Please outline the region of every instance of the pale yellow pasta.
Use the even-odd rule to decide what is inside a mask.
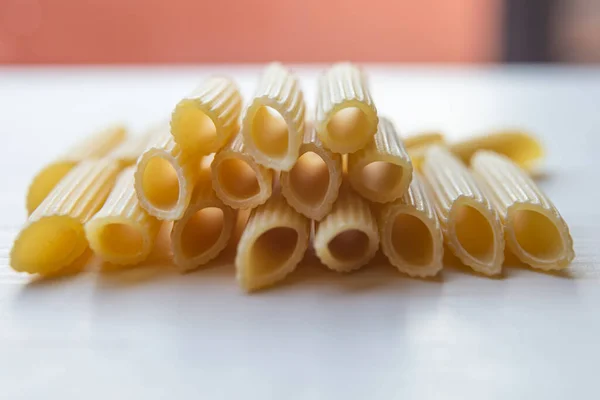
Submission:
[[[86,137],[82,140],[76,143],[53,162],[43,168],[33,179],[28,189],[26,200],[26,207],[29,215],[35,210],[58,183],[68,172],[82,161],[90,159],[97,159],[106,155],[126,139],[127,133],[125,128],[120,125],[116,125],[92,135]]]
[[[174,263],[183,271],[189,271],[205,264],[219,255],[226,247],[231,237],[236,224],[237,213],[217,198],[212,187],[210,170],[213,156],[207,156],[202,159],[201,170],[189,206],[181,219],[174,222],[171,233],[171,245]]]
[[[478,151],[471,160],[472,169],[487,188],[492,202],[499,214],[504,225],[506,242],[509,248],[519,259],[535,268],[546,270],[555,270],[567,267],[574,258],[573,242],[567,225],[556,208],[550,200],[527,175],[526,173],[507,157],[499,154],[487,151]]]
[[[338,195],[339,188],[342,182],[343,165],[341,155],[325,149],[312,126],[307,126],[300,152],[300,156],[291,170],[280,174],[280,182],[282,194],[294,209],[309,218],[315,220],[321,220],[331,209]]]
[[[288,275],[293,272],[302,259],[309,243],[310,229],[310,220],[292,209],[280,194],[276,194],[264,204],[253,210],[238,244],[235,262],[238,282],[247,291],[254,291],[274,284],[282,280]]]
[[[318,257],[324,265],[333,270],[340,272],[348,272],[364,266],[375,254],[379,246],[379,238],[376,220],[371,211],[368,202],[355,193],[349,188],[342,187],[337,200],[334,204],[332,211],[320,222],[315,222],[315,233],[313,246]]]
[[[190,95],[179,102],[172,113],[171,120],[171,131],[176,143],[185,151],[193,155],[206,155],[219,151],[228,141],[231,137],[239,131],[239,122],[242,106],[242,98],[236,85],[232,80],[224,77],[214,77],[209,79]]]
[[[135,188],[141,207],[152,216],[162,220],[176,220],[182,217],[189,203],[197,177],[201,157],[193,156],[182,151],[168,131],[164,131],[149,149],[145,151],[138,161],[135,174]]]
[[[373,102],[364,72],[356,66],[350,63],[340,63],[334,65],[321,76],[319,80],[316,113],[316,127],[318,135],[325,147],[334,152],[342,154],[354,152],[366,146],[377,131],[378,121],[377,110]]]
[[[408,150],[419,147],[428,146],[435,144],[443,144],[445,141],[444,135],[442,133],[435,131],[425,131],[420,133],[404,137],[403,136],[403,141],[405,146]]]
[[[161,225],[161,221],[147,213],[140,205],[134,189],[134,178],[135,166],[131,166],[123,171],[118,178],[114,188],[103,206],[93,218],[86,223],[85,228],[86,236],[91,248],[100,258],[111,263],[121,265],[130,265],[140,263],[146,259],[152,248]]]
[[[443,268],[443,237],[437,217],[429,194],[419,175],[415,173],[407,192],[399,199],[380,208],[378,215],[379,231],[382,251],[393,265],[400,271],[412,277],[429,277],[434,276]]]
[[[427,151],[423,166],[423,173],[431,188],[432,197],[446,243],[450,249],[463,263],[479,273],[490,275],[500,274],[504,257],[504,241],[502,225],[487,196],[465,166],[453,155],[444,148],[437,146],[433,146]]]
[[[152,127],[141,135],[129,138],[122,143],[107,155],[107,157],[117,160],[121,163],[123,167],[128,167],[134,165],[145,151],[164,135],[164,134],[168,129],[168,123],[164,123]]]
[[[212,177],[213,187],[218,197],[227,205],[235,209],[253,208],[266,202],[272,193],[273,171],[258,164],[246,151],[243,135],[240,133],[215,156],[212,166]]]
[[[11,267],[17,271],[45,275],[54,274],[70,266],[84,253],[88,246],[83,225],[102,207],[114,184],[121,167],[118,162],[107,159],[82,161],[65,176],[31,215],[15,240],[11,253]]]
[[[413,169],[411,161],[402,142],[392,122],[388,119],[382,117],[379,121],[377,133],[364,148],[348,155],[348,175],[349,181],[355,191],[370,201],[381,203],[391,202],[402,196],[407,190],[412,178]]]
[[[281,171],[289,171],[297,160],[304,133],[305,107],[303,94],[298,79],[287,69],[279,63],[271,63],[264,71],[253,99],[244,116],[242,129],[247,152],[260,164],[266,167]]]

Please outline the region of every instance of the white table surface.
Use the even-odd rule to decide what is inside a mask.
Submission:
[[[76,138],[114,120],[124,120],[136,131],[168,114],[176,101],[209,74],[222,71],[237,77],[246,98],[251,94],[259,68],[212,67],[182,68],[0,69],[0,321],[0,399],[184,399],[414,399],[598,398],[600,391],[598,371],[600,356],[600,203],[600,69],[537,68],[532,67],[476,69],[373,66],[369,68],[376,104],[382,114],[390,115],[407,135],[422,129],[440,129],[453,138],[505,126],[522,126],[540,135],[549,152],[542,184],[570,225],[578,256],[567,273],[551,275],[520,268],[506,268],[504,279],[486,279],[455,268],[447,268],[440,279],[429,281],[405,278],[383,262],[347,276],[327,272],[310,258],[284,285],[255,295],[244,295],[236,285],[229,257],[196,274],[180,275],[167,266],[158,264],[119,273],[88,272],[71,278],[40,282],[10,271],[8,255],[13,238],[25,218],[23,195],[33,173]],[[297,68],[312,105],[317,68]]]

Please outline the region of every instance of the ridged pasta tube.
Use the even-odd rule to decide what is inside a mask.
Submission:
[[[435,131],[426,131],[413,135],[404,137],[403,140],[404,144],[407,149],[428,146],[436,144],[443,144],[445,141],[444,135],[442,133]]]
[[[139,158],[149,147],[155,143],[168,128],[168,124],[165,123],[151,128],[142,134],[127,139],[106,156],[119,161],[124,168],[131,166],[136,164]]]

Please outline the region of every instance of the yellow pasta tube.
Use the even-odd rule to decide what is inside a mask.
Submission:
[[[165,133],[168,129],[168,125],[167,123],[155,126],[148,130],[144,134],[129,138],[122,143],[106,156],[119,161],[124,168],[135,165],[141,155]]]
[[[429,277],[434,276],[443,268],[443,237],[435,211],[428,192],[419,175],[415,173],[407,192],[399,199],[394,202],[385,204],[379,211],[379,233],[382,251],[393,265],[400,271],[412,277]]]
[[[555,270],[567,267],[574,258],[573,242],[567,224],[551,201],[528,176],[526,172],[521,169],[507,157],[488,151],[478,151],[471,160],[474,172],[486,186],[491,194],[492,203],[498,212],[504,225],[506,242],[509,248],[519,259],[535,268],[546,270]]]
[[[443,144],[445,141],[444,135],[442,133],[435,131],[428,131],[422,132],[414,135],[403,137],[404,144],[407,149],[428,146],[436,144]]]
[[[93,218],[85,224],[86,237],[93,251],[104,260],[119,265],[130,265],[140,263],[146,259],[152,248],[161,225],[161,221],[147,213],[140,205],[134,189],[134,177],[135,167],[131,166],[123,171],[118,178],[114,188],[103,206]]]
[[[218,197],[227,205],[235,209],[253,208],[266,202],[272,193],[273,171],[258,164],[246,151],[243,135],[239,133],[223,150],[216,154],[212,166],[212,177],[213,187]]]
[[[247,151],[258,163],[266,167],[281,171],[289,171],[297,160],[304,133],[305,107],[303,94],[298,79],[287,69],[279,63],[272,63],[265,69],[254,97],[244,116],[242,129]]]
[[[125,140],[127,135],[126,130],[123,126],[116,125],[85,138],[68,149],[64,154],[41,170],[33,179],[28,189],[26,200],[26,207],[29,215],[37,208],[63,177],[67,175],[69,171],[81,162],[88,159],[96,159],[104,156]]]
[[[162,220],[176,220],[182,217],[190,201],[197,177],[200,158],[183,152],[168,131],[165,131],[150,148],[143,153],[138,162],[135,173],[135,189],[141,207],[152,216]]]
[[[253,210],[238,245],[235,261],[238,282],[247,291],[257,290],[274,284],[283,279],[294,270],[302,259],[309,243],[310,229],[310,220],[293,210],[280,194],[276,194],[264,204]]]
[[[315,223],[314,247],[316,254],[323,264],[333,270],[340,272],[348,272],[359,268],[366,264],[375,254],[379,246],[379,238],[377,224],[367,202],[348,188],[342,188],[331,212],[320,222]]]
[[[88,246],[84,230],[84,224],[101,208],[109,194],[121,168],[118,162],[107,159],[82,161],[66,175],[32,214],[18,235],[11,251],[11,267],[17,271],[45,275],[53,274],[70,266],[84,253]]]
[[[539,140],[527,132],[516,130],[501,131],[493,132],[487,135],[472,138],[454,143],[450,145],[450,150],[464,162],[468,164],[471,158],[476,151],[481,150],[490,150],[506,156],[523,168],[528,170],[534,167],[544,157],[544,150]]]
[[[334,152],[342,154],[354,152],[366,146],[377,131],[378,121],[377,111],[370,93],[366,76],[358,67],[350,63],[340,63],[334,65],[321,76],[319,80],[316,113],[316,126],[318,134],[325,147]]]
[[[242,106],[242,98],[236,85],[232,80],[224,77],[213,77],[204,82],[198,89],[178,103],[171,116],[171,131],[176,143],[186,152],[195,155],[205,155],[219,151],[228,141],[231,137],[239,131],[239,122]]]
[[[386,118],[380,118],[377,132],[366,147],[354,153],[348,155],[348,173],[349,181],[355,191],[370,201],[382,203],[390,202],[402,196],[407,190],[412,178],[413,169],[412,164],[398,133],[390,120]]]
[[[300,152],[300,156],[291,170],[280,174],[280,183],[282,194],[294,209],[312,220],[321,220],[331,209],[338,195],[339,188],[342,182],[343,165],[341,155],[330,151],[324,148],[314,129],[311,125],[306,130]]]
[[[500,274],[504,255],[504,241],[502,225],[488,198],[464,165],[454,156],[445,149],[438,146],[432,146],[426,154],[423,166],[423,173],[432,190],[432,196],[445,240],[449,248],[465,264],[481,274],[492,275]]]
[[[212,187],[210,170],[213,156],[203,157],[199,178],[196,183],[190,204],[182,218],[174,222],[171,233],[171,247],[175,264],[184,271],[192,270],[208,262],[218,256],[226,247],[231,237],[236,224],[237,213],[217,198]]]

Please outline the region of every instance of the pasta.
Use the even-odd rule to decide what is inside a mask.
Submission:
[[[171,233],[171,245],[175,264],[184,271],[192,270],[204,264],[218,256],[226,247],[231,237],[236,224],[236,212],[226,205],[216,196],[211,183],[210,168],[214,157],[208,156],[203,158],[199,177],[189,206],[182,218],[174,223]]]
[[[253,208],[266,202],[272,193],[273,171],[257,164],[251,156],[247,154],[243,136],[240,132],[223,150],[216,154],[212,166],[212,183],[217,196],[227,205],[235,209]]]
[[[432,196],[445,240],[449,248],[465,265],[482,274],[493,275],[500,273],[504,256],[504,242],[502,226],[487,197],[464,165],[454,156],[445,149],[438,146],[432,146],[426,154],[423,166],[423,173],[432,190]]]
[[[340,272],[348,272],[359,268],[367,263],[375,254],[379,246],[379,240],[377,224],[367,202],[348,188],[342,188],[331,212],[321,222],[315,223],[315,229],[314,246],[316,254],[323,264],[333,270]]]
[[[161,137],[168,128],[168,124],[162,124],[153,127],[143,134],[130,138],[122,143],[106,156],[119,161],[124,168],[134,165],[142,154],[157,140]]]
[[[134,189],[134,177],[135,167],[131,166],[123,171],[118,178],[114,188],[103,206],[93,218],[85,224],[86,237],[93,251],[104,260],[119,265],[128,265],[140,263],[146,259],[152,248],[161,225],[161,221],[147,213],[140,205]]]
[[[382,203],[390,202],[402,196],[406,191],[411,181],[413,169],[411,161],[397,132],[391,121],[386,118],[380,118],[377,132],[366,147],[354,153],[348,155],[348,173],[349,181],[356,192],[371,201]]]
[[[334,152],[342,154],[355,152],[365,146],[375,134],[378,124],[377,111],[372,99],[365,75],[359,68],[350,63],[340,63],[334,65],[321,76],[319,80],[318,94],[316,112],[316,127],[318,135],[325,147]]]
[[[433,205],[429,198],[430,196],[419,175],[415,174],[407,192],[399,199],[392,203],[385,204],[379,211],[379,232],[382,250],[391,263],[400,271],[412,277],[427,277],[434,276],[443,268],[443,237]]]
[[[342,156],[325,149],[317,136],[314,128],[310,126],[306,130],[300,152],[300,156],[292,169],[288,172],[282,172],[280,176],[280,182],[282,194],[293,208],[300,213],[313,220],[321,220],[331,209],[337,197],[342,180]]]
[[[473,171],[484,183],[491,194],[491,200],[504,224],[506,241],[509,248],[521,261],[541,270],[555,270],[567,267],[574,258],[573,242],[567,225],[551,201],[528,176],[526,172],[521,169],[506,156],[487,151],[479,151],[471,158]]]
[[[164,131],[150,148],[143,153],[138,162],[135,174],[135,189],[141,207],[152,216],[162,220],[176,220],[182,217],[189,203],[197,177],[200,158],[182,152],[168,131]]]
[[[175,141],[184,151],[193,155],[206,155],[219,151],[239,129],[239,122],[242,105],[242,98],[236,85],[232,80],[222,77],[214,77],[209,79],[190,95],[179,102],[172,113],[171,120],[171,131]]]
[[[96,159],[104,156],[126,139],[127,134],[126,129],[122,126],[116,125],[87,137],[76,143],[71,147],[61,156],[56,160],[45,167],[34,177],[28,189],[26,200],[26,207],[29,215],[37,208],[63,177],[67,175],[69,171],[81,162],[88,159]]]
[[[34,274],[49,275],[67,268],[81,256],[89,246],[85,237],[84,224],[101,208],[109,194],[121,167],[118,162],[106,159],[82,161],[66,175],[32,214],[18,235],[11,251],[11,267],[17,271]]]
[[[289,171],[296,161],[303,137],[304,131],[305,109],[304,98],[297,78],[288,70],[279,63],[272,63],[266,69],[261,79],[254,97],[244,116],[242,129],[247,152],[260,164],[266,167],[281,171]]]
[[[252,291],[269,286],[283,279],[294,270],[302,259],[309,243],[310,220],[298,213],[288,205],[282,195],[276,194],[264,204],[253,210],[238,245],[235,263],[238,281],[245,290]]]
[[[444,135],[442,133],[434,131],[425,131],[427,132],[422,132],[415,135],[407,136],[403,138],[404,144],[407,149],[424,147],[429,146],[435,144],[443,144],[445,141]]]

